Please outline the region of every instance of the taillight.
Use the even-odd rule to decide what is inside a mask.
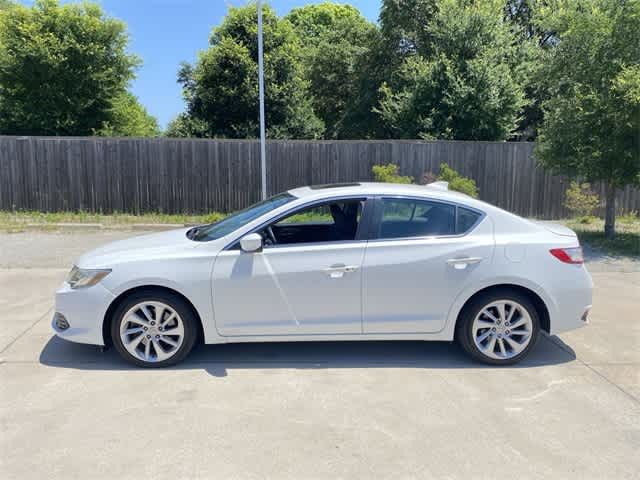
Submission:
[[[559,248],[551,249],[550,253],[561,261],[565,263],[574,264],[580,264],[584,263],[582,248],[578,246],[578,247],[563,248]]]

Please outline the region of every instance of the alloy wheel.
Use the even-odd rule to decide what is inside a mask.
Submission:
[[[135,305],[124,314],[120,326],[120,338],[125,349],[133,356],[141,361],[154,363],[163,361],[173,357],[180,348],[184,340],[185,333],[183,320],[177,312],[170,306],[164,303],[155,301],[145,301]]]
[[[490,303],[483,307],[476,316],[472,325],[472,334],[475,345],[483,354],[490,358],[500,360],[513,358],[525,350],[532,338],[533,322],[527,309],[517,302],[512,300],[498,300]]]

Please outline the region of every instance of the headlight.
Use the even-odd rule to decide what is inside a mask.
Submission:
[[[112,271],[109,269],[84,269],[74,266],[68,275],[66,280],[72,289],[87,288],[96,284]]]

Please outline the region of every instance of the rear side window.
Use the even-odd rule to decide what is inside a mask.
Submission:
[[[377,237],[382,239],[416,237],[431,236],[452,235],[456,233],[455,206],[444,203],[410,199],[398,199],[384,198],[382,202],[382,213],[379,224]]]
[[[469,231],[477,222],[481,215],[480,213],[463,207],[458,207],[457,217],[456,234],[463,234]]]

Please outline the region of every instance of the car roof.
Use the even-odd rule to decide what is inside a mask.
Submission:
[[[478,202],[463,193],[447,190],[443,183],[424,185],[367,182],[342,183],[301,187],[290,190],[288,192],[298,198],[309,199],[317,199],[356,195],[383,195],[416,196],[468,203],[474,203]]]

